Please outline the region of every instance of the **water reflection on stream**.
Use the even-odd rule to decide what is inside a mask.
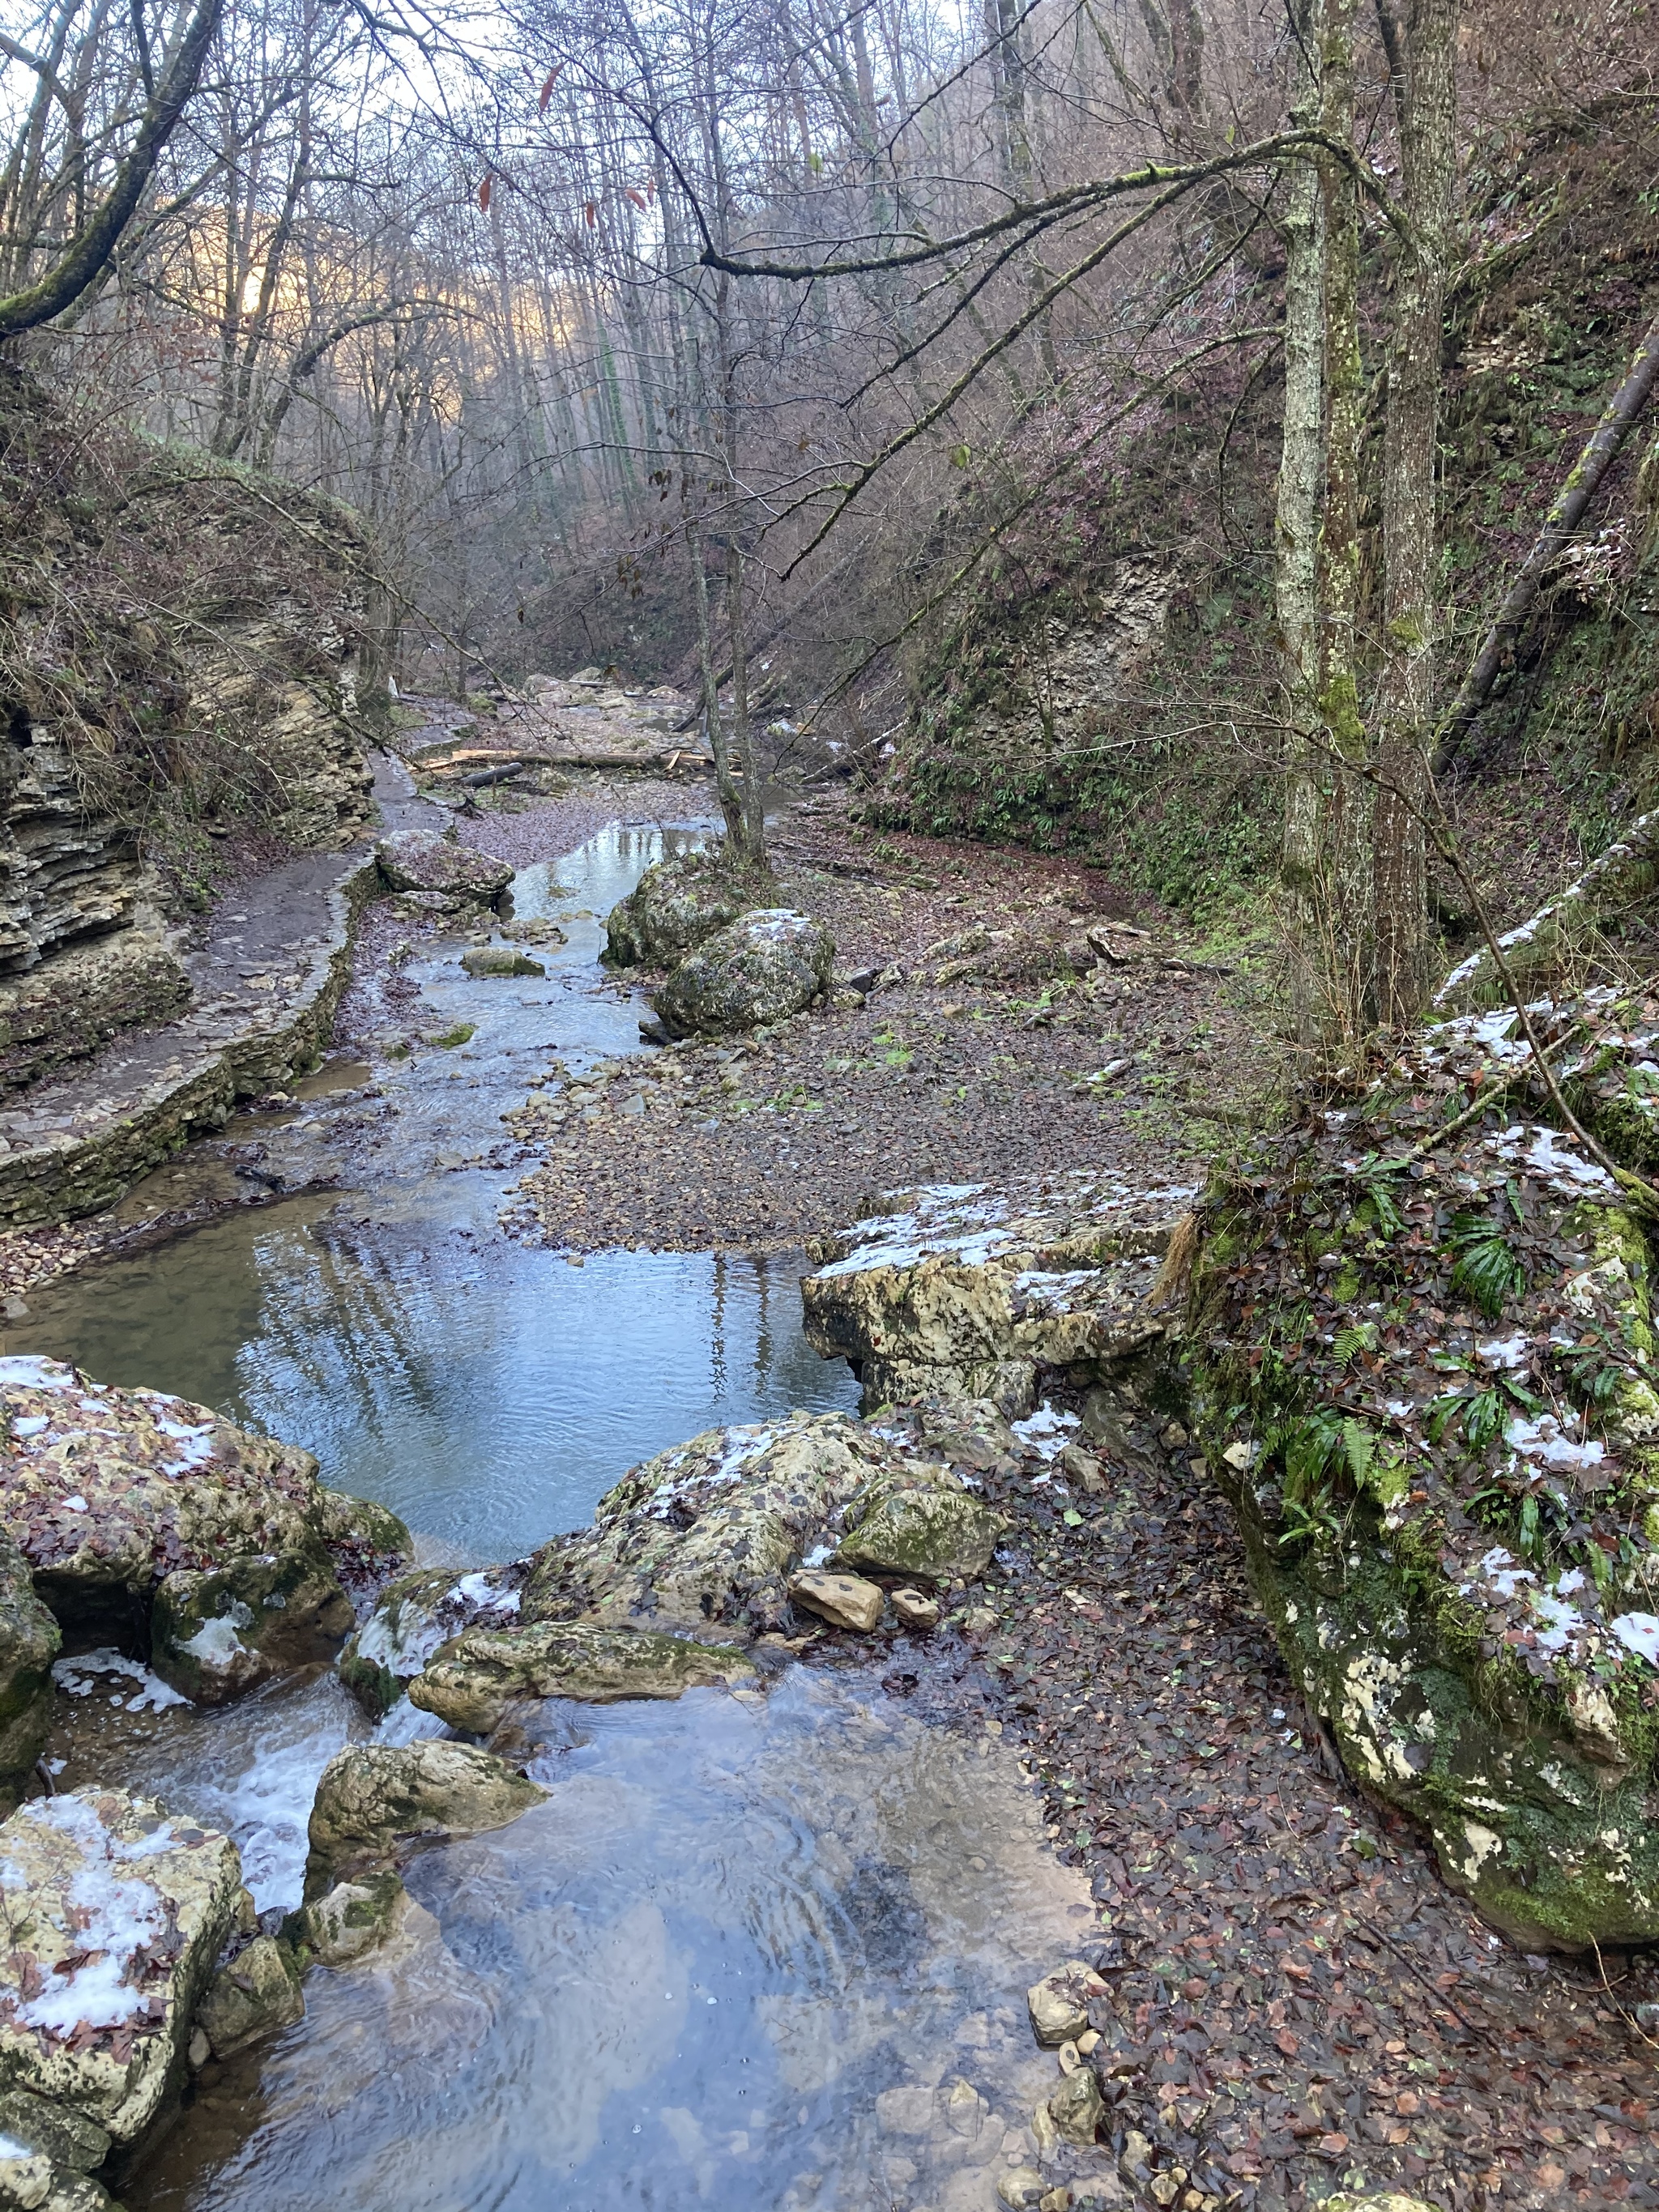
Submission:
[[[394,1947],[369,1963],[309,1974],[303,2024],[205,2075],[183,2121],[123,2194],[142,2212],[574,2212],[574,2208],[993,2210],[995,2172],[1030,2150],[1024,2120],[1054,2080],[1023,2019],[1025,1984],[1086,1940],[1087,1891],[1043,1849],[1036,1807],[1000,1743],[928,1724],[877,1686],[884,1659],[866,1674],[790,1668],[763,1694],[694,1692],[678,1704],[566,1709],[562,1747],[538,1759],[549,1801],[506,1831],[421,1854],[407,1875],[420,1909]],[[617,830],[514,886],[519,914],[588,908],[540,980],[473,983],[458,968],[459,943],[424,941],[408,964],[427,1033],[476,1024],[465,1052],[420,1051],[384,1085],[392,1110],[351,1156],[353,1193],[244,1215],[40,1297],[5,1348],[74,1357],[100,1378],[173,1389],[313,1448],[331,1484],[383,1499],[453,1557],[500,1559],[586,1518],[599,1492],[633,1462],[713,1423],[855,1402],[851,1376],[805,1346],[793,1263],[613,1252],[573,1269],[558,1255],[510,1245],[494,1228],[507,1176],[477,1162],[554,1043],[574,1067],[637,1048],[638,1001],[599,980],[598,917],[662,848],[659,833]],[[132,1711],[131,1678],[83,1677],[52,1747],[64,1784],[118,1780],[235,1832],[260,1905],[297,1904],[311,1793],[326,1758],[370,1728],[330,1673],[313,1672],[218,1712]],[[282,1141],[327,1150],[339,1109],[323,1098],[304,1107]],[[393,1736],[421,1723],[405,1703],[385,1726]]]

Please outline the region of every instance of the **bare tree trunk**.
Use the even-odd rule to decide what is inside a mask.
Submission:
[[[1330,1042],[1346,1047],[1369,1027],[1374,953],[1370,853],[1371,784],[1346,769],[1367,765],[1367,738],[1359,703],[1356,650],[1359,590],[1359,469],[1364,383],[1358,331],[1358,212],[1357,184],[1348,166],[1327,159],[1320,166],[1325,269],[1325,377],[1327,400],[1325,483],[1320,544],[1321,651],[1319,708],[1327,750],[1328,773],[1316,894],[1323,908],[1322,937],[1326,959],[1326,1031]],[[1326,0],[1322,57],[1321,127],[1328,138],[1345,147],[1353,141],[1355,0]]]
[[[1323,471],[1323,259],[1319,181],[1310,163],[1297,161],[1285,179],[1285,205],[1280,224],[1285,245],[1285,390],[1281,454],[1275,523],[1275,600],[1283,655],[1285,798],[1282,872],[1292,908],[1292,996],[1297,1034],[1309,1042],[1317,1029],[1311,981],[1317,963],[1312,904],[1318,862],[1318,771],[1311,742],[1318,678],[1318,511]],[[1311,125],[1319,110],[1317,56],[1322,16],[1320,0],[1301,0],[1297,18],[1302,62],[1291,119],[1296,128]]]
[[[1383,658],[1379,690],[1374,862],[1376,1018],[1386,1027],[1404,1027],[1421,1012],[1429,986],[1425,819],[1435,671],[1434,581],[1437,550],[1435,484],[1444,301],[1455,183],[1457,108],[1455,71],[1458,0],[1409,0],[1403,33],[1389,22],[1388,0],[1379,0],[1400,107],[1404,209],[1418,245],[1397,270],[1389,351],[1382,495],[1384,550]]]
[[[1435,774],[1443,773],[1489,694],[1505,659],[1512,651],[1549,567],[1571,538],[1659,380],[1659,318],[1656,318],[1641,339],[1624,380],[1608,402],[1595,428],[1567,477],[1492,624],[1447,718],[1432,763]]]

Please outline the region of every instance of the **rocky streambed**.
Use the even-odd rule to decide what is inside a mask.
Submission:
[[[313,1192],[42,1295],[8,1352],[7,1760],[28,1799],[0,1833],[13,1959],[0,2050],[0,2191],[28,2207],[189,2206],[765,2203],[796,2208],[1326,2204],[1652,2202],[1644,1964],[1583,1948],[1646,1934],[1646,1274],[1619,1161],[1646,1158],[1648,1019],[1639,1006],[1561,1008],[1549,1034],[1592,1137],[1564,1127],[1501,1018],[1475,1016],[1347,1109],[1212,1185],[1104,1164],[919,1188],[799,1259],[520,1248],[494,1234],[519,1152],[496,1133],[533,1053],[541,1121],[665,1148],[675,1074],[634,1056],[641,994],[596,965],[605,915],[665,845],[642,828],[516,878],[507,926],[419,902],[367,1002],[374,1075],[227,1134],[272,1183]],[[1116,990],[1117,939],[1063,955],[1077,994]]]

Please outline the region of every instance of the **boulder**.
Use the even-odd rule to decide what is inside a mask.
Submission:
[[[1189,1186],[1138,1192],[1114,1175],[1019,1178],[998,1191],[981,1185],[921,1188],[893,1212],[862,1221],[819,1250],[826,1263],[802,1282],[806,1338],[823,1356],[848,1358],[860,1372],[866,1408],[929,1392],[994,1401],[1010,1415],[1030,1412],[1038,1370],[1063,1370],[1083,1389],[1151,1354],[1164,1340],[1173,1316],[1160,1297],[1160,1279],[1172,1236],[1196,1199]]]
[[[651,1001],[658,1018],[671,1035],[725,1034],[778,1022],[802,1010],[825,990],[833,964],[835,942],[823,924],[785,908],[763,908],[747,913],[732,925],[707,938],[682,961]]]
[[[880,1587],[850,1574],[805,1570],[793,1577],[787,1586],[790,1599],[836,1626],[866,1634],[878,1626],[884,1607],[884,1594]]]
[[[522,1596],[526,1620],[594,1620],[681,1629],[695,1636],[781,1626],[788,1616],[786,1580],[810,1552],[827,1557],[840,1533],[842,1516],[878,1480],[903,1476],[914,1464],[908,1454],[871,1425],[842,1414],[794,1415],[773,1422],[710,1431],[635,1468],[599,1501],[593,1528],[555,1539],[533,1555]]]
[[[728,1685],[753,1675],[753,1665],[734,1647],[702,1644],[683,1638],[628,1629],[545,1622],[507,1630],[471,1629],[444,1645],[408,1687],[411,1702],[453,1727],[479,1735],[491,1734],[516,1700],[564,1698],[600,1704],[641,1698],[678,1698],[687,1688]]]
[[[696,946],[738,920],[754,902],[738,877],[724,865],[718,852],[681,854],[648,867],[635,890],[612,909],[607,920],[607,945],[603,957],[609,965],[672,968]]]
[[[390,889],[397,892],[434,892],[477,905],[490,904],[507,888],[515,872],[511,866],[463,846],[456,837],[409,830],[381,840],[375,849],[381,873]]]
[[[62,1638],[56,1621],[35,1595],[27,1565],[9,1535],[0,1528],[0,1814],[12,1809],[43,1750],[50,1726],[52,1698],[52,1666]]]
[[[319,1781],[310,1819],[305,1893],[307,1903],[319,1899],[343,1880],[355,1881],[392,1870],[408,1844],[481,1832],[508,1825],[547,1794],[501,1759],[462,1743],[427,1741],[404,1746],[350,1745],[331,1759]]]
[[[1080,2065],[1063,2078],[1059,2087],[1048,2100],[1048,2111],[1060,2139],[1081,2148],[1093,2146],[1107,2112],[1098,2076],[1086,2065]]]
[[[214,2056],[222,2059],[299,2022],[306,2010],[297,1968],[289,1948],[270,1936],[258,1936],[217,1972],[198,2012],[198,2022],[207,2036]]]
[[[390,1873],[362,1881],[338,1882],[304,1910],[301,1918],[305,1945],[319,1964],[332,1967],[349,1964],[380,1948],[397,1934],[412,1903],[400,1877]]]
[[[313,1553],[255,1554],[232,1560],[210,1572],[181,1568],[166,1577],[155,1589],[151,1616],[151,1667],[161,1678],[197,1704],[215,1706],[242,1694],[281,1670],[331,1657],[353,1626],[353,1610],[319,1542]]]
[[[103,2164],[111,2149],[111,2137],[106,2130],[74,2107],[55,2104],[25,2089],[13,2089],[0,2095],[0,2132],[31,2156],[45,2157],[52,2165],[75,2172],[91,2173]]]
[[[21,1551],[37,1595],[60,1624],[90,1641],[124,1643],[165,1589],[157,1670],[198,1679],[205,1696],[224,1696],[263,1678],[297,1651],[311,1656],[338,1642],[351,1618],[340,1574],[361,1589],[396,1565],[410,1540],[400,1522],[382,1509],[321,1489],[311,1454],[239,1429],[208,1409],[158,1392],[95,1384],[67,1364],[35,1357],[0,1359],[0,1400],[13,1447],[0,1462],[0,1523]],[[229,1648],[232,1631],[246,1657]]]
[[[1091,1999],[1108,1994],[1108,1984],[1087,1962],[1072,1960],[1043,1978],[1028,1990],[1028,2010],[1036,2039],[1045,2047],[1056,2048],[1087,2032],[1089,2027],[1088,2007]]]
[[[1625,1945],[1659,1937],[1659,1836],[1647,1814],[1659,1773],[1659,1409],[1648,1244],[1619,1181],[1565,1133],[1502,1098],[1527,1068],[1508,1016],[1448,1023],[1401,1054],[1364,1100],[1364,1145],[1353,1134],[1360,1100],[1335,1103],[1288,1133],[1249,1182],[1219,1185],[1205,1208],[1185,1340],[1195,1439],[1237,1514],[1257,1588],[1300,1691],[1365,1790],[1425,1823],[1448,1880],[1528,1949]],[[1547,1009],[1538,1018],[1591,1110],[1610,1065],[1651,1060],[1653,1026],[1602,1001],[1574,1018],[1579,1046]],[[1466,1107],[1492,1098],[1492,1111],[1439,1134]],[[1602,1140],[1626,1141],[1612,1115]]]
[[[348,1640],[338,1661],[341,1679],[374,1719],[383,1717],[441,1647],[474,1625],[502,1628],[518,1620],[525,1565],[494,1566],[458,1576],[452,1570],[421,1570],[404,1576],[385,1587],[368,1617]]]
[[[541,963],[510,946],[490,945],[475,948],[463,955],[460,964],[468,975],[477,979],[521,977],[525,976],[544,977],[547,970]]]
[[[0,1865],[3,1865],[9,1929],[8,1972],[0,1993],[0,2078],[12,2093],[25,2092],[103,2133],[118,2149],[138,2140],[156,2117],[182,2064],[191,2021],[239,1911],[242,1887],[237,1850],[228,1838],[165,1814],[155,1802],[113,1790],[88,1790],[26,1803],[0,1826]]]
[[[936,1582],[982,1573],[1006,1524],[1005,1518],[961,1486],[959,1480],[941,1468],[936,1479],[923,1486],[882,1486],[846,1516],[849,1530],[837,1547],[835,1564],[856,1572],[913,1576]]]

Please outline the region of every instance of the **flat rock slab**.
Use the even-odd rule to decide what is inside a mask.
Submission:
[[[25,1804],[0,1826],[0,1869],[9,1919],[9,1952],[0,1990],[0,2079],[79,2112],[120,2146],[135,2142],[161,2110],[195,2012],[237,1913],[242,1880],[237,1850],[228,1837],[165,1815],[155,1802],[112,1790],[80,1792]]]
[[[677,1698],[690,1687],[728,1686],[753,1675],[752,1663],[735,1647],[704,1645],[683,1638],[632,1630],[546,1623],[508,1631],[471,1629],[442,1647],[410,1687],[410,1701],[458,1729],[485,1735],[492,1732],[517,1700],[566,1698],[589,1703]]]

